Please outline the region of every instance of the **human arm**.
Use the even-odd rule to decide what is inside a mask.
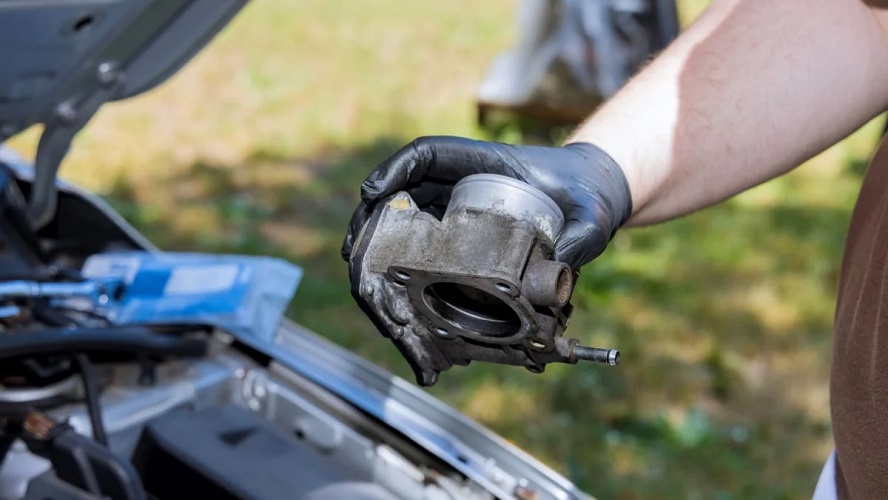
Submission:
[[[415,141],[378,166],[362,186],[362,199],[342,248],[347,260],[356,236],[376,202],[404,188],[431,204],[446,198],[449,186],[468,174],[484,172],[514,176],[544,189],[567,213],[568,223],[556,242],[556,256],[578,267],[600,254],[617,228],[626,223],[640,225],[671,219],[722,200],[788,170],[831,145],[886,108],[888,101],[888,38],[883,27],[886,12],[858,0],[715,0],[707,13],[573,134],[568,143],[586,143],[565,148],[538,148],[442,138],[425,138]]]
[[[716,0],[706,13],[575,132],[567,142],[591,142],[608,152],[621,167],[630,187],[634,209],[628,225],[643,225],[674,218],[720,201],[760,183],[784,173],[843,138],[888,106],[888,39],[884,29],[885,11],[857,0]]]

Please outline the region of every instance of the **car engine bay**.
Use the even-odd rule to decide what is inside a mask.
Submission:
[[[0,498],[189,498],[209,496],[215,498],[488,498],[490,494],[364,413],[320,390],[308,381],[216,327],[198,324],[142,325],[115,324],[93,309],[73,306],[67,299],[90,282],[77,280],[76,264],[89,252],[89,238],[84,239],[85,246],[70,245],[53,233],[53,227],[72,226],[52,223],[35,235],[24,226],[21,184],[5,167],[2,171],[2,265],[4,281],[0,282],[0,458]],[[85,215],[84,226],[102,225],[87,221],[107,221],[96,207],[81,204],[84,200],[68,193],[61,195],[59,217]],[[125,231],[109,231],[108,247],[132,244]],[[110,300],[99,293],[98,302]]]
[[[417,388],[283,317],[303,270],[276,258],[162,252],[98,197],[56,178],[73,139],[105,103],[130,98],[157,86],[184,65],[235,16],[247,0],[37,0],[26,2],[0,2],[3,72],[0,76],[0,499],[336,498],[377,499],[563,499],[588,497],[569,481],[482,426]],[[43,126],[33,162],[25,162],[2,143],[33,125]]]

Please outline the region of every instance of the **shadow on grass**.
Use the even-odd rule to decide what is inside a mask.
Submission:
[[[603,257],[585,269],[573,299],[577,307],[569,333],[586,344],[621,348],[624,362],[617,369],[591,365],[551,366],[542,377],[515,368],[478,364],[448,372],[430,391],[543,460],[600,498],[791,498],[810,495],[830,441],[826,392],[835,282],[850,208],[784,204],[752,206],[733,201],[683,219],[656,227],[622,232]],[[411,381],[409,369],[389,342],[380,337],[353,303],[339,249],[345,226],[357,201],[358,184],[374,165],[406,142],[406,138],[386,137],[351,149],[323,149],[310,158],[284,158],[259,151],[238,165],[193,164],[138,183],[121,179],[107,197],[120,212],[163,249],[276,255],[302,265],[307,273],[288,314],[297,321]],[[858,165],[843,174],[859,179]]]

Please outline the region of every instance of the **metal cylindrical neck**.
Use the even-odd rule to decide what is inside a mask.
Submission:
[[[553,241],[565,223],[562,212],[552,199],[540,190],[524,182],[505,176],[493,174],[475,174],[462,179],[454,187],[447,210],[447,214],[460,209],[469,209],[488,210],[511,216],[516,219],[530,222],[541,232]]]

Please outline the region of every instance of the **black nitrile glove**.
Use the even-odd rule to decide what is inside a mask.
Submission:
[[[555,259],[566,263],[576,270],[602,253],[616,231],[631,215],[632,207],[628,184],[621,169],[611,157],[596,146],[586,143],[576,143],[561,147],[521,146],[442,136],[418,138],[378,165],[361,186],[362,202],[353,215],[342,248],[342,257],[348,262],[356,237],[379,201],[399,191],[407,191],[420,208],[443,211],[449,199],[453,185],[466,176],[482,173],[505,175],[531,184],[551,197],[563,212],[565,224],[556,239]]]

